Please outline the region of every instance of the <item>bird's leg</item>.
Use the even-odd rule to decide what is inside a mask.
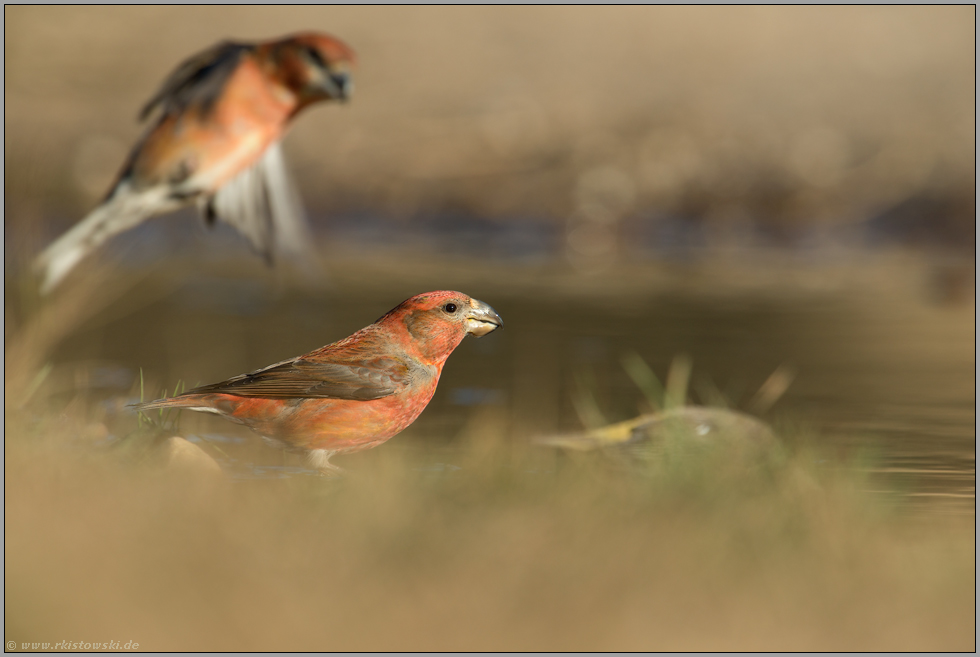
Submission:
[[[347,470],[328,462],[318,468],[321,475],[328,477],[341,477],[347,475]]]
[[[318,470],[323,476],[343,476],[346,472],[344,469],[329,462],[329,460],[336,452],[336,450],[316,449],[310,452],[309,458],[310,464]]]
[[[214,199],[213,195],[203,195],[198,198],[198,209],[205,224],[209,228],[213,228],[217,220],[217,213],[214,207],[213,199]]]

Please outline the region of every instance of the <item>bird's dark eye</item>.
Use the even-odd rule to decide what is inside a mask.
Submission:
[[[447,313],[452,314],[456,312],[458,308],[456,304],[450,302],[450,303],[445,304],[443,308]]]
[[[310,46],[306,48],[307,54],[313,62],[322,68],[326,68],[326,64],[320,52],[315,48]]]

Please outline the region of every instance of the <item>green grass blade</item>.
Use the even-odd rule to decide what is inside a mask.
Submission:
[[[622,367],[644,395],[653,411],[658,411],[664,406],[665,394],[663,386],[653,371],[642,357],[633,350],[622,355],[621,360]]]
[[[691,358],[685,354],[677,354],[671,363],[666,382],[666,389],[664,399],[664,409],[670,409],[685,406],[692,367]]]

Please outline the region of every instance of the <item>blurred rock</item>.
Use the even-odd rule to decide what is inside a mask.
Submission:
[[[222,470],[219,464],[209,455],[196,445],[181,437],[173,436],[162,442],[158,448],[160,460],[168,470],[198,476],[214,477],[222,475]]]
[[[643,442],[656,442],[676,438],[707,444],[713,443],[766,445],[775,443],[776,438],[769,426],[760,420],[747,414],[727,409],[691,406],[686,406],[655,414],[632,428],[628,442],[632,444]]]
[[[770,427],[759,419],[740,412],[722,408],[685,406],[661,412],[642,415],[627,421],[610,425],[581,434],[545,437],[535,440],[540,444],[583,451],[614,447],[641,448],[657,447],[669,442],[683,442],[706,447],[719,446],[740,451],[762,449],[776,445],[777,439]]]

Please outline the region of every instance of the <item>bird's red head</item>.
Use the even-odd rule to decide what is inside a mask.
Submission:
[[[316,49],[324,60],[330,65],[337,65],[344,62],[349,66],[356,66],[356,54],[353,49],[339,39],[325,34],[312,32],[296,33],[286,39],[301,45]]]
[[[348,45],[329,35],[311,32],[305,32],[291,35],[270,44],[284,81],[299,97],[299,108],[321,100],[335,100],[346,101],[352,94],[351,70],[356,64],[356,54]]]
[[[403,302],[380,319],[376,323],[389,329],[394,336],[400,337],[404,347],[433,364],[442,364],[468,333],[480,337],[504,325],[503,321],[492,307],[463,293],[454,291],[436,291],[417,295]]]

